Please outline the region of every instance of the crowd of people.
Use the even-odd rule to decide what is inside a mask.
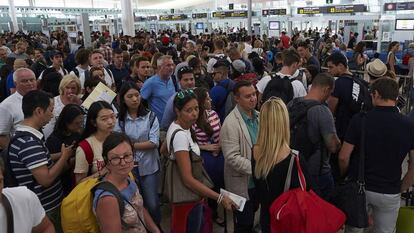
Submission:
[[[360,148],[365,148],[365,183],[367,207],[370,211],[372,227],[376,233],[391,233],[395,230],[401,194],[414,185],[414,121],[401,113],[397,105],[399,87],[395,77],[396,54],[399,44],[391,43],[387,64],[378,59],[367,62],[363,42],[357,42],[355,33],[351,45],[345,46],[342,33],[332,34],[329,30],[320,38],[319,33],[309,32],[314,38],[309,40],[299,33],[289,37],[285,31],[277,38],[250,36],[243,30],[235,34],[218,33],[194,35],[188,32],[175,32],[167,30],[159,33],[140,31],[134,36],[113,36],[106,32],[92,32],[93,48],[84,48],[80,32],[77,46],[70,46],[66,32],[53,32],[48,40],[41,33],[19,34],[10,33],[0,36],[0,65],[1,89],[0,146],[4,160],[0,167],[0,205],[9,201],[13,210],[15,232],[62,232],[62,201],[80,184],[94,178],[111,183],[121,193],[125,207],[118,211],[117,195],[100,188],[93,190],[92,208],[101,232],[170,232],[183,233],[212,232],[211,221],[225,227],[229,226],[220,210],[224,208],[232,216],[234,233],[271,232],[270,205],[283,193],[293,151],[298,149],[308,188],[330,202],[336,187],[341,181],[358,179]],[[102,100],[93,102],[87,109],[82,104],[100,83],[117,93],[112,103]],[[170,229],[162,229],[161,203],[166,189],[170,193],[171,217]],[[240,205],[222,192],[221,188],[247,199],[242,211],[237,210]],[[0,232],[7,232],[9,216],[0,209]],[[294,164],[290,188],[301,186]],[[367,83],[349,70],[366,69]],[[408,154],[409,158],[408,171],[401,180],[401,166]],[[344,232],[364,232],[363,228],[347,224]],[[175,202],[175,192],[191,201]],[[304,137],[299,137],[295,129],[304,124]],[[354,50],[353,59],[348,59],[343,52],[349,49]],[[166,178],[180,184],[166,187]],[[361,146],[361,132],[365,133],[366,139]],[[260,214],[260,223],[255,222],[255,214]],[[202,169],[195,164],[202,159]]]

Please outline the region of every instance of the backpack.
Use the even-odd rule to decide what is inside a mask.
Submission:
[[[27,136],[31,136],[32,137],[36,140],[38,140],[43,144],[40,140],[31,133],[30,132],[22,131],[17,131],[15,135],[13,136],[8,145],[2,152],[1,150],[1,157],[4,162],[4,169],[3,173],[4,177],[4,187],[15,187],[19,186],[17,179],[12,170],[12,167],[10,162],[9,149],[12,144],[19,138]]]
[[[295,79],[290,80],[288,77],[283,77],[283,78],[276,74],[271,74],[271,79],[266,86],[263,92],[262,99],[262,104],[272,97],[278,97],[282,99],[285,104],[286,104],[292,100],[294,96],[294,93],[292,83]]]
[[[219,86],[223,87],[226,91],[227,92],[224,104],[225,111],[224,114],[225,114],[224,117],[225,117],[233,110],[236,105],[235,101],[234,100],[234,92],[233,94],[234,82],[230,80],[228,81],[226,85],[220,85],[219,83]],[[217,111],[220,111],[221,107],[219,107],[218,106]]]
[[[88,163],[89,168],[88,169],[88,176],[92,175],[92,171],[93,163],[94,153],[92,148],[89,142],[85,139],[78,143],[78,146],[84,151],[85,157]]]
[[[67,197],[63,199],[61,206],[61,221],[63,232],[68,233],[98,233],[100,232],[96,217],[93,211],[93,201],[95,190],[100,189],[112,193],[118,201],[120,216],[123,216],[125,208],[122,196],[118,189],[112,184],[110,182],[102,181],[97,178],[91,178],[79,183],[71,192]]]
[[[312,107],[321,105],[321,103],[317,101],[305,102],[300,99],[294,99],[291,104],[288,105],[289,116],[290,124],[290,131],[291,137],[290,144],[291,148],[300,152],[301,157],[307,161],[316,151],[320,145],[314,144],[311,140],[308,133],[308,124],[307,113]]]
[[[372,109],[373,108],[371,96],[368,88],[369,84],[364,80],[361,79],[357,77],[348,76],[344,76],[352,79],[353,83],[352,91],[351,95],[351,102],[349,106],[349,111],[353,114],[359,113],[359,112],[363,111],[365,112]]]
[[[306,180],[302,171],[299,158],[293,151],[291,158],[284,188],[284,193],[274,200],[269,209],[270,217],[271,233],[329,233],[338,232],[345,222],[346,217],[344,213],[331,204],[322,199],[311,190],[307,191],[306,188]],[[293,165],[295,161],[299,178],[300,188],[290,189],[292,175]]]

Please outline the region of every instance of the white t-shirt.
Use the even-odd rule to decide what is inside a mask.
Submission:
[[[85,72],[86,70],[82,69],[82,68],[78,66],[74,68],[77,69],[79,73],[79,80],[81,85],[81,89],[84,89],[85,77]],[[76,75],[74,71],[71,71],[70,74]],[[90,67],[88,67],[87,70],[91,70],[90,69]]]
[[[14,232],[19,233],[28,233],[32,232],[32,228],[39,225],[42,221],[45,216],[45,211],[40,202],[36,194],[31,191],[24,186],[9,188],[4,188],[2,192],[8,199],[10,201],[13,213],[14,223]],[[0,232],[7,232],[7,221],[5,209],[2,203],[0,201]]]
[[[60,68],[58,72],[59,73],[63,76],[62,77],[66,75],[67,74],[68,74],[67,70],[61,67]],[[43,70],[38,79],[38,80],[42,80],[44,71]],[[54,66],[50,66],[47,68],[51,68]]]
[[[97,172],[102,170],[105,166],[105,163],[102,156],[102,147],[103,143],[97,140],[95,136],[91,136],[85,139],[89,142],[93,152],[92,170],[91,174],[93,174]],[[89,167],[89,165],[84,152],[82,148],[79,146],[76,150],[76,156],[74,172],[76,174],[88,173]]]
[[[55,97],[54,98],[54,103],[53,116],[49,122],[48,124],[43,127],[43,132],[46,140],[52,133],[58,118],[64,107],[65,106],[62,101],[60,97],[61,96],[57,96]]]
[[[189,151],[191,147],[191,149],[195,154],[200,155],[200,149],[197,143],[194,142],[191,136],[191,133],[189,129],[187,130],[184,129],[179,125],[174,122],[170,125],[170,126],[167,132],[166,141],[167,139],[167,147],[168,151],[170,154],[170,158],[175,159],[175,155],[174,154],[175,152],[182,151]],[[174,153],[173,153],[171,153],[170,148],[170,143],[172,135],[176,129],[180,129],[184,131],[178,131],[174,137],[173,144]]]
[[[6,98],[3,102],[0,103],[0,114],[1,112],[0,120],[0,135],[13,135],[17,126],[22,120],[23,122],[24,117],[22,109],[22,102],[23,96],[21,95],[17,92],[15,92],[15,93]]]
[[[305,88],[302,82],[298,81],[299,80],[294,80],[293,82],[292,80],[292,85],[294,93],[294,98],[296,98],[306,96],[307,93]],[[269,76],[265,76],[256,84],[257,90],[258,88],[259,93],[263,94],[264,91],[268,83],[271,79],[271,77]],[[281,77],[281,78],[288,77],[290,78],[291,76],[290,75],[286,75],[279,72],[275,74]]]

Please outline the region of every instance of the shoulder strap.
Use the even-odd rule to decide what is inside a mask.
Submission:
[[[291,179],[292,171],[294,160],[294,156],[292,153],[289,165],[287,174],[284,187],[284,192],[288,191],[290,187],[291,183]]]
[[[121,219],[121,223],[125,225],[126,224],[123,220],[122,218],[125,210],[125,206],[124,202],[128,203],[134,210],[136,212],[139,219],[141,223],[144,227],[146,231],[146,232],[150,233],[151,231],[147,228],[145,224],[141,218],[138,212],[133,204],[129,202],[113,184],[107,181],[103,181],[99,183],[93,188],[93,194],[98,189],[112,193],[114,195],[118,202],[119,207],[119,211]]]
[[[89,142],[85,139],[80,142],[79,141],[79,145],[84,152],[85,154],[86,159],[89,165],[90,166],[91,166],[93,162],[93,158],[94,156],[92,148]]]
[[[79,78],[80,74],[79,75],[79,71],[76,66],[73,70],[74,74]]]
[[[125,119],[123,120],[119,120],[118,123],[120,127],[122,132],[125,133]]]
[[[364,177],[365,153],[365,145],[366,127],[366,114],[364,113],[362,113],[361,129],[360,148],[359,169],[358,167],[358,183],[363,186],[364,186],[365,182]]]
[[[113,74],[111,70],[109,68],[105,67],[105,69],[110,76],[112,80],[113,78]]]
[[[121,218],[121,220],[125,210],[125,205],[124,207],[122,196],[119,190],[111,183],[107,181],[100,181],[92,190],[93,194],[94,194],[96,190],[101,189],[101,190],[109,192],[114,195],[115,198],[117,199],[119,207],[119,211]],[[102,192],[100,195],[101,195],[104,193]],[[99,198],[101,196],[98,196],[98,200]]]
[[[7,222],[7,233],[14,233],[14,221],[13,212],[10,201],[8,200],[7,196],[2,193],[1,192],[2,202],[6,212]]]
[[[184,131],[181,129],[176,129],[172,134],[170,141],[170,147],[169,145],[170,150],[170,153],[173,153],[173,143],[175,136],[179,131]]]
[[[156,115],[155,117],[155,112],[154,114],[151,110],[149,113],[150,114],[149,117],[150,127],[148,133],[148,141],[150,137],[150,133],[152,128],[155,121]]]

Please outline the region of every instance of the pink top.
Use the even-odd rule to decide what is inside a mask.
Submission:
[[[210,124],[213,130],[212,140],[210,140],[210,137],[200,128],[195,123],[192,127],[195,133],[197,142],[199,145],[203,145],[207,144],[214,143],[214,144],[219,143],[219,137],[221,125],[220,124],[220,119],[217,113],[213,110],[206,110],[208,123]]]

